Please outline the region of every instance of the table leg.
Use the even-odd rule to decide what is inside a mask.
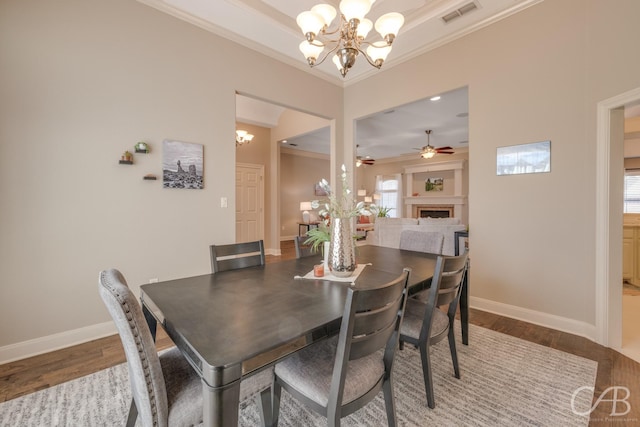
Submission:
[[[238,425],[238,418],[240,391],[240,379],[224,386],[215,388],[210,386],[202,379],[203,395],[203,425],[209,427],[225,427]]]
[[[462,337],[462,341],[464,345],[468,345],[469,337],[469,294],[469,281],[468,277],[469,269],[467,263],[467,270],[464,275],[459,304],[460,302],[460,313],[461,323]]]
[[[157,322],[157,321],[155,317],[147,308],[143,303],[142,306],[143,314],[150,330],[152,337],[155,343],[156,338]]]

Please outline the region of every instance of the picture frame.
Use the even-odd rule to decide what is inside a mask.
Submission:
[[[314,192],[315,196],[325,197],[327,194],[325,190],[321,187],[319,183],[316,183],[314,187]]]
[[[177,189],[204,189],[203,174],[203,144],[198,144],[166,139],[163,142],[163,187]]]
[[[546,173],[551,171],[551,140],[537,142],[517,145],[501,147],[497,147],[496,160],[496,173],[498,176],[505,175],[530,174],[539,173]]]

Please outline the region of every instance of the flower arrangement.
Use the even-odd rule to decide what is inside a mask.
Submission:
[[[335,193],[327,181],[323,179],[319,182],[319,186],[324,190],[328,197],[326,201],[312,200],[312,208],[317,209],[322,221],[317,228],[310,229],[307,233],[308,238],[304,243],[312,245],[312,248],[315,252],[325,242],[329,242],[331,238],[331,233],[329,227],[330,218],[351,218],[360,215],[372,215],[378,208],[372,204],[367,206],[362,202],[355,202],[347,181],[347,171],[344,163],[341,168],[342,193]]]
[[[321,217],[351,218],[360,215],[371,215],[370,209],[375,209],[375,205],[371,205],[366,209],[364,202],[356,202],[353,197],[347,181],[347,171],[344,163],[341,167],[342,192],[337,194],[332,189],[326,179],[322,179],[318,185],[325,191],[328,196],[328,200],[322,204],[319,200],[312,200],[312,208],[316,209],[320,208],[319,213]]]

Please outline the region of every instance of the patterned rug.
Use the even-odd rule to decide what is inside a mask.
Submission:
[[[394,370],[396,405],[399,426],[588,426],[589,417],[575,414],[572,408],[572,393],[582,386],[594,386],[597,369],[596,362],[479,327],[470,324],[470,346],[464,346],[457,340],[462,379],[455,379],[446,339],[432,348],[436,408],[431,410],[426,405],[419,352],[410,345],[398,353]],[[124,425],[130,400],[127,368],[123,364],[94,374],[0,404],[0,426],[103,426]],[[282,391],[280,426],[326,426],[326,420],[305,408]],[[387,426],[383,398],[381,393],[376,399],[364,408],[342,420],[342,426]],[[241,406],[240,421],[241,426],[256,426],[260,423],[257,407],[252,401]],[[594,393],[584,390],[576,395],[573,405],[576,412],[588,413]]]

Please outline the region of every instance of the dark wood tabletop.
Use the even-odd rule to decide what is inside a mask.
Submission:
[[[204,381],[214,392],[250,373],[242,371],[243,363],[296,340],[305,339],[307,344],[338,330],[348,286],[370,287],[384,284],[399,276],[405,267],[411,268],[410,287],[419,287],[432,277],[435,267],[435,255],[365,245],[357,248],[356,259],[359,264],[370,263],[353,284],[317,279],[294,279],[294,276],[303,276],[313,269],[313,265],[320,262],[320,255],[259,266],[149,284],[141,285],[143,307],[147,313],[151,312],[200,374]],[[274,363],[277,359],[264,359],[262,367]]]

